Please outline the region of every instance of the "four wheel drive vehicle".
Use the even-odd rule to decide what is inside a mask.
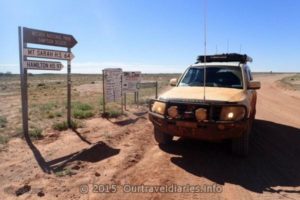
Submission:
[[[221,55],[203,56],[199,56],[197,62],[189,67],[183,74],[178,81],[175,79],[171,79],[170,84],[173,88],[163,94],[157,99],[150,100],[149,117],[154,126],[154,134],[156,141],[160,144],[171,142],[174,136],[186,137],[205,140],[216,140],[231,139],[233,152],[240,155],[247,155],[249,146],[249,136],[256,111],[256,101],[257,97],[256,90],[260,88],[260,82],[254,81],[247,63],[253,60],[246,55],[234,54],[219,54]]]

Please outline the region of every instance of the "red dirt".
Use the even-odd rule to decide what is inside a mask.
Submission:
[[[10,141],[6,150],[0,152],[1,163],[0,168],[0,199],[152,199],[285,199],[300,199],[300,156],[300,92],[286,89],[275,82],[284,75],[260,76],[256,78],[262,82],[262,88],[258,93],[257,115],[252,134],[250,155],[246,158],[240,158],[231,154],[229,143],[211,143],[178,139],[173,144],[166,146],[158,146],[153,139],[153,128],[147,117],[145,108],[131,108],[126,117],[112,121],[100,118],[86,120],[86,128],[77,129],[77,133],[70,130],[61,132],[48,132],[43,140],[33,142],[36,148],[34,154],[25,141],[17,138]],[[170,185],[174,184],[183,185],[204,185],[219,184],[223,192],[211,193],[124,193],[121,185],[125,184],[140,185]],[[103,187],[99,184],[108,184],[111,193],[98,193],[91,190]],[[81,194],[79,190],[81,185],[89,185],[89,194]],[[67,168],[68,175],[60,176],[58,171],[63,168]],[[51,174],[44,173],[40,166],[52,170]],[[117,185],[117,193],[112,193],[113,189],[112,183]],[[15,196],[17,191],[20,196]]]

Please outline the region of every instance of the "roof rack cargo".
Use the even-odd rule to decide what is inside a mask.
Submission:
[[[252,62],[252,58],[245,54],[230,53],[228,54],[223,54],[207,55],[206,58],[206,62],[239,62],[241,63]],[[198,56],[196,64],[197,63],[204,63],[204,59],[205,57],[204,55],[199,55],[201,56]]]

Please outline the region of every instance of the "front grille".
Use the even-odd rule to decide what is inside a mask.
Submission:
[[[197,121],[195,115],[195,111],[199,108],[203,108],[207,110],[207,114],[208,120],[218,121],[221,112],[222,106],[213,105],[215,106],[204,104],[191,104],[177,103],[173,103],[169,102],[167,106],[167,109],[172,106],[177,106],[178,114],[179,116],[175,119],[179,120],[192,121]],[[168,115],[166,116],[171,119]]]
[[[212,106],[211,109],[211,114],[210,119],[214,121],[216,121],[220,120],[220,116],[222,108],[222,106]]]
[[[207,112],[209,115],[209,106],[207,105],[196,104],[192,104],[174,103],[168,103],[167,108],[167,109],[172,106],[177,106],[178,113],[179,115],[177,119],[179,120],[192,121],[196,121],[195,114],[195,110],[197,110],[199,108],[203,108],[207,109],[208,112]]]

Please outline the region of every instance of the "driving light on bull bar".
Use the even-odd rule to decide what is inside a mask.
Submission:
[[[166,104],[163,102],[155,101],[152,106],[151,111],[159,114],[164,115],[166,107]]]
[[[178,110],[177,106],[170,106],[167,111],[168,111],[168,115],[172,118],[177,118],[178,116]]]
[[[221,111],[220,118],[221,121],[238,121],[244,118],[246,113],[246,111],[244,107],[238,106],[224,106]]]
[[[207,109],[201,108],[199,108],[195,110],[195,115],[198,122],[203,121],[207,119]]]

